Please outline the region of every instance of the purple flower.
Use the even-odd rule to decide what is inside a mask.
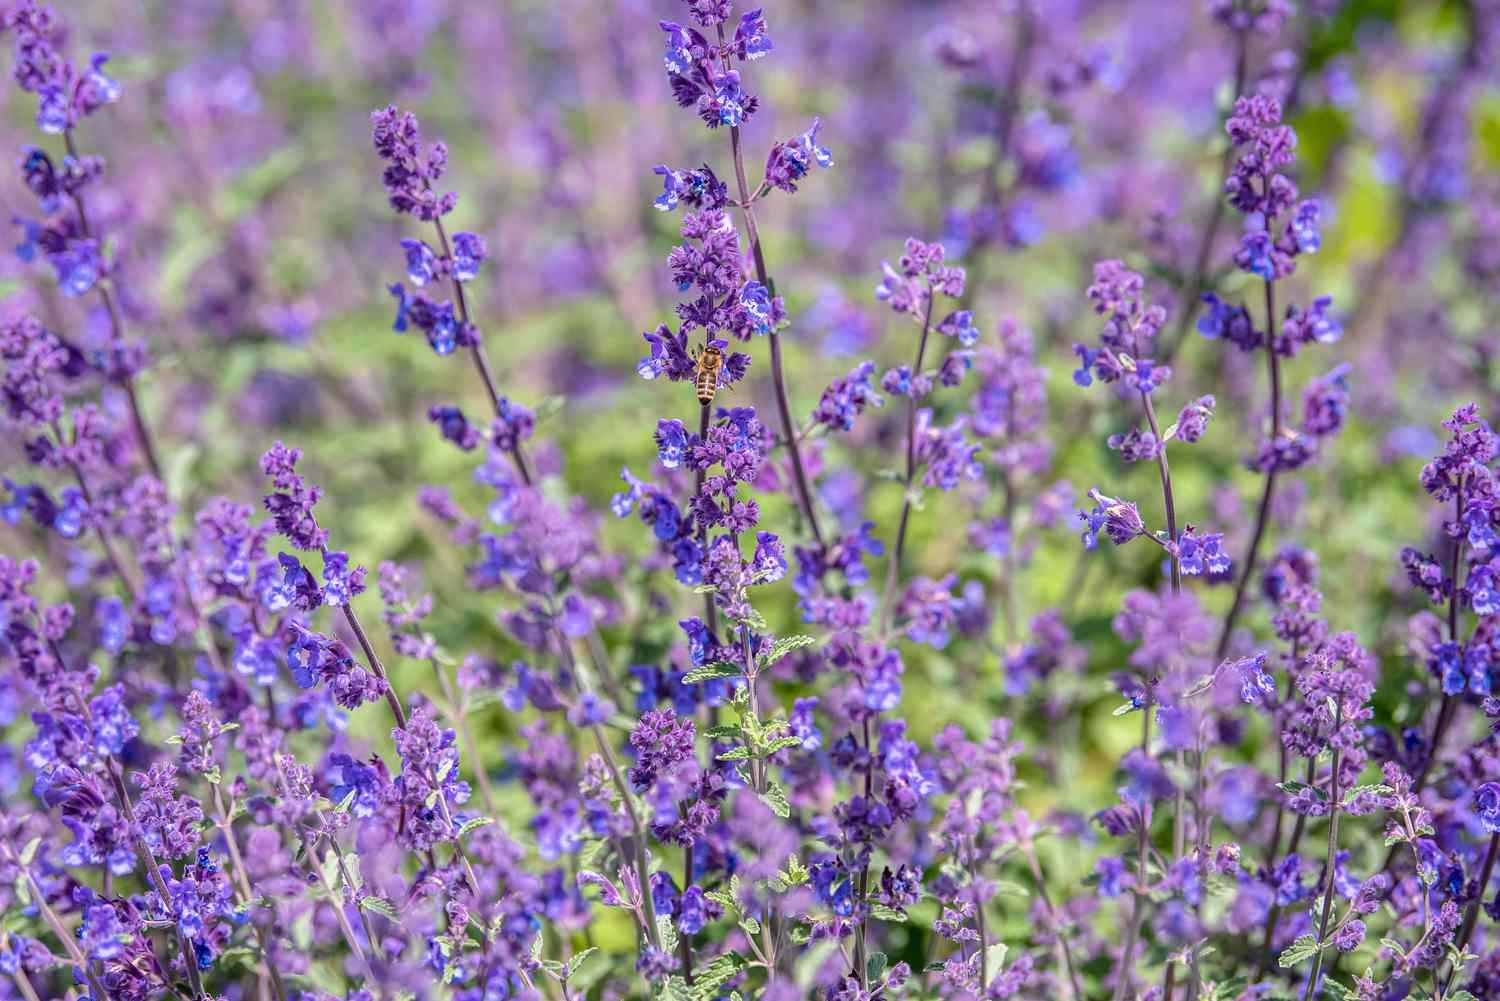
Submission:
[[[452,254],[451,265],[454,278],[461,282],[471,281],[477,276],[479,269],[487,258],[487,246],[482,236],[469,232],[456,232],[452,238]]]

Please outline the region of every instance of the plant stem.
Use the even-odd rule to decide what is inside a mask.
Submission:
[[[1189,325],[1196,314],[1197,304],[1203,292],[1207,291],[1209,262],[1220,229],[1224,220],[1227,201],[1221,190],[1216,190],[1211,214],[1196,253],[1194,269],[1189,283],[1184,287],[1186,292],[1180,305],[1178,321],[1171,341],[1164,346],[1161,352],[1161,362],[1167,365],[1184,343]],[[1233,103],[1243,93],[1247,74],[1248,37],[1245,29],[1236,29],[1236,50]],[[1231,143],[1226,146],[1217,176],[1221,181],[1228,175],[1233,163],[1236,147]]]
[[[881,633],[888,632],[893,614],[896,592],[899,584],[912,502],[912,490],[916,472],[916,448],[915,427],[916,401],[913,395],[908,395],[906,403],[906,434],[903,503],[895,541],[887,570],[887,576],[882,604]],[[914,385],[920,374],[930,333],[935,291],[929,288],[926,306],[911,376]]]
[[[399,728],[404,730],[407,725],[407,718],[399,698],[396,694],[383,665],[373,648],[355,613],[351,602],[346,602],[342,607],[345,618],[370,664],[372,672],[384,682],[385,699]]]
[[[111,757],[107,763],[107,773],[128,825],[136,849],[144,859],[148,868],[147,876],[149,884],[155,889],[160,904],[166,914],[175,914],[170,891],[159,869],[159,864],[150,847],[145,840],[117,762]],[[206,998],[197,967],[196,954],[189,939],[180,925],[174,923],[182,959],[194,997],[201,1001]]]
[[[818,520],[797,436],[797,429],[791,417],[779,332],[773,329],[769,333],[772,383],[779,417],[791,462],[798,505],[819,548],[824,547],[824,540]],[[756,271],[757,280],[774,295],[774,284],[768,273],[745,171],[741,133],[738,124],[729,128],[734,170],[740,197],[739,204],[743,213]],[[718,25],[718,34],[721,50],[726,42],[723,26]],[[724,57],[725,70],[729,68],[727,53]]]
[[[1500,849],[1500,833],[1492,834],[1482,867],[1475,898],[1471,902],[1465,916],[1456,945],[1458,951],[1461,956],[1473,933],[1484,896],[1489,884]],[[1450,969],[1444,984],[1442,994],[1446,996],[1457,969]]]
[[[1157,464],[1163,495],[1164,511],[1168,534],[1175,547],[1178,538],[1174,496],[1165,444],[1162,440],[1159,424],[1150,394],[1142,390],[1140,395],[1147,420],[1157,444]],[[1181,568],[1179,556],[1174,552],[1170,552],[1170,572],[1172,592],[1176,595],[1181,593]]]
[[[224,839],[240,901],[247,908],[247,916],[255,898],[237,842],[230,813],[224,802],[221,788],[218,783],[210,783],[217,815],[214,822]],[[269,954],[264,928],[252,918],[250,922],[261,954],[262,976],[268,978],[276,994],[278,1001],[287,1001],[285,988],[278,971]]]
[[[127,395],[134,430],[151,473],[160,483],[164,481],[156,449],[136,393],[133,376],[118,381]],[[107,279],[95,283],[110,322],[111,332],[116,342],[122,342],[124,338],[123,324]],[[90,225],[82,192],[76,189],[68,192],[78,214],[80,234],[87,239],[94,239]],[[76,160],[79,156],[72,129],[68,127],[63,133],[66,150]]]
[[[1139,808],[1137,851],[1137,883],[1134,889],[1131,914],[1129,919],[1112,1001],[1123,1001],[1130,981],[1136,943],[1143,918],[1148,862],[1150,801],[1146,798]],[[1148,755],[1150,750],[1151,714],[1154,703],[1154,691],[1148,686],[1143,713],[1141,747]]]
[[[1001,176],[1012,145],[1021,94],[1028,73],[1035,35],[1031,4],[1021,4],[1017,13],[1018,20],[1016,49],[1009,66],[996,115],[995,139],[990,160],[985,170],[980,206],[989,222],[975,234],[965,254],[967,259],[965,288],[959,307],[966,309],[970,307],[983,281],[983,272],[986,256],[983,252],[993,243],[1000,228],[1000,216],[1007,193],[1001,184]]]
[[[712,592],[705,592],[704,597],[704,621],[711,636],[717,641],[717,608]],[[711,403],[701,403],[700,408],[699,438],[706,443],[709,431],[711,418]],[[699,468],[695,474],[695,496],[701,496],[707,473],[705,469]],[[707,524],[699,524],[698,543],[701,549],[706,553],[707,541]]]
[[[1317,948],[1303,1001],[1311,1001],[1319,992],[1319,981],[1327,945],[1326,939],[1332,908],[1335,884],[1335,863],[1340,811],[1339,771],[1341,763],[1341,750],[1337,743],[1333,743],[1330,783],[1330,816],[1325,874],[1326,885],[1317,935]],[[1336,708],[1332,738],[1342,725],[1342,703],[1337,703]]]
[[[1216,649],[1216,658],[1222,660],[1226,653],[1233,634],[1234,627],[1242,607],[1247,587],[1254,573],[1261,543],[1268,525],[1277,473],[1274,446],[1282,435],[1281,398],[1281,382],[1279,356],[1274,347],[1275,306],[1274,281],[1265,281],[1266,345],[1271,404],[1271,468],[1267,471],[1265,483],[1250,544],[1232,602],[1225,619]]]

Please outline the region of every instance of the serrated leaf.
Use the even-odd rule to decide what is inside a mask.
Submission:
[[[802,742],[802,738],[797,736],[785,736],[772,741],[766,748],[765,753],[769,755],[783,749],[795,746],[800,746]]]
[[[896,910],[884,904],[873,902],[870,906],[870,912],[873,917],[889,923],[904,923],[908,921],[908,917],[904,912]]]
[[[1277,961],[1282,968],[1291,968],[1313,957],[1319,950],[1315,937],[1311,933],[1300,936],[1282,952]]]
[[[669,915],[657,914],[656,919],[657,929],[662,948],[669,956],[676,953],[678,942],[678,935]]]
[[[729,750],[718,756],[717,760],[724,761],[736,761],[747,760],[750,756],[748,749],[743,747],[737,747]]]
[[[603,838],[586,842],[579,854],[579,868],[591,870],[598,869],[601,860],[610,847],[610,843]]]
[[[730,952],[719,955],[696,972],[693,988],[698,1001],[711,1001],[720,996],[719,988],[733,979],[748,965],[746,960],[737,953]]]
[[[735,678],[743,676],[743,669],[741,665],[721,661],[695,668],[684,677],[683,682],[687,684],[695,684],[710,680],[719,679]]]
[[[798,649],[812,645],[817,642],[817,638],[807,635],[794,635],[777,639],[770,650],[761,660],[761,667],[763,668],[771,666],[790,653]]]
[[[785,790],[777,783],[773,781],[760,797],[780,819],[787,819],[790,814],[790,807]]]
[[[883,976],[888,962],[886,954],[882,952],[871,952],[867,958],[866,963],[866,975],[869,982],[873,985]]]
[[[393,904],[381,897],[373,895],[369,895],[360,899],[359,904],[361,908],[374,912],[393,921],[398,921],[398,916]]]
[[[475,830],[495,823],[493,818],[485,816],[481,816],[468,819],[459,829],[457,835],[460,839]]]

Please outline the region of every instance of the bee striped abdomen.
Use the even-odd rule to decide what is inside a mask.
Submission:
[[[710,346],[704,348],[697,356],[697,367],[694,380],[696,395],[700,403],[706,405],[712,402],[716,395],[723,358],[722,352],[718,348]]]

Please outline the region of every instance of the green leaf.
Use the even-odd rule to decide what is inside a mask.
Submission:
[[[655,987],[655,1001],[697,1001],[692,990],[680,976],[672,976]]]
[[[1298,938],[1282,952],[1278,961],[1281,968],[1291,968],[1311,958],[1320,951],[1315,938],[1312,934],[1304,934]]]
[[[657,929],[662,948],[668,955],[676,954],[678,939],[677,933],[669,915],[657,914],[656,919]]]
[[[599,868],[599,864],[610,847],[609,841],[605,839],[598,839],[587,842],[579,853],[579,868],[591,870]]]
[[[873,952],[867,957],[866,966],[866,975],[868,980],[872,985],[882,977],[887,966],[888,960],[886,954],[882,952]]]
[[[35,836],[26,843],[19,854],[19,861],[22,866],[29,866],[36,856],[37,852],[42,840],[40,836]]]
[[[765,748],[765,754],[772,754],[782,749],[800,745],[802,742],[802,738],[795,736],[784,736],[773,741]]]
[[[896,910],[884,904],[874,902],[870,907],[871,916],[889,923],[904,923],[908,921],[908,915],[901,911]]]
[[[748,965],[745,958],[736,953],[730,952],[717,956],[707,964],[696,971],[693,988],[698,1001],[710,1001],[719,996],[721,987],[735,977]]]
[[[738,747],[730,750],[718,756],[717,760],[724,761],[733,761],[748,760],[750,756],[748,748]]]
[[[786,820],[790,814],[789,802],[785,790],[773,780],[765,792],[761,794],[761,798],[777,816]]]
[[[570,977],[574,975],[583,964],[585,962],[598,951],[596,947],[589,947],[577,953],[569,959],[567,966],[567,976]]]
[[[489,825],[495,823],[493,818],[485,816],[478,816],[466,821],[460,828],[457,835],[460,839],[475,830]]]
[[[994,943],[986,948],[986,961],[990,975],[993,977],[1004,968],[1009,946],[1004,943]]]
[[[761,659],[761,667],[769,667],[793,651],[817,643],[817,638],[806,635],[794,635],[776,639],[770,651]]]
[[[1112,714],[1117,717],[1123,716],[1135,711],[1137,707],[1132,703],[1127,702],[1117,707]]]
[[[340,802],[335,809],[337,813],[345,813],[349,811],[351,807],[357,791],[352,789]]]
[[[743,667],[734,663],[721,661],[697,668],[687,674],[682,681],[687,684],[696,684],[708,680],[739,677],[743,675]]]
[[[359,906],[364,909],[376,913],[393,921],[399,920],[398,915],[393,905],[388,901],[381,897],[373,895],[369,895],[360,899]]]

